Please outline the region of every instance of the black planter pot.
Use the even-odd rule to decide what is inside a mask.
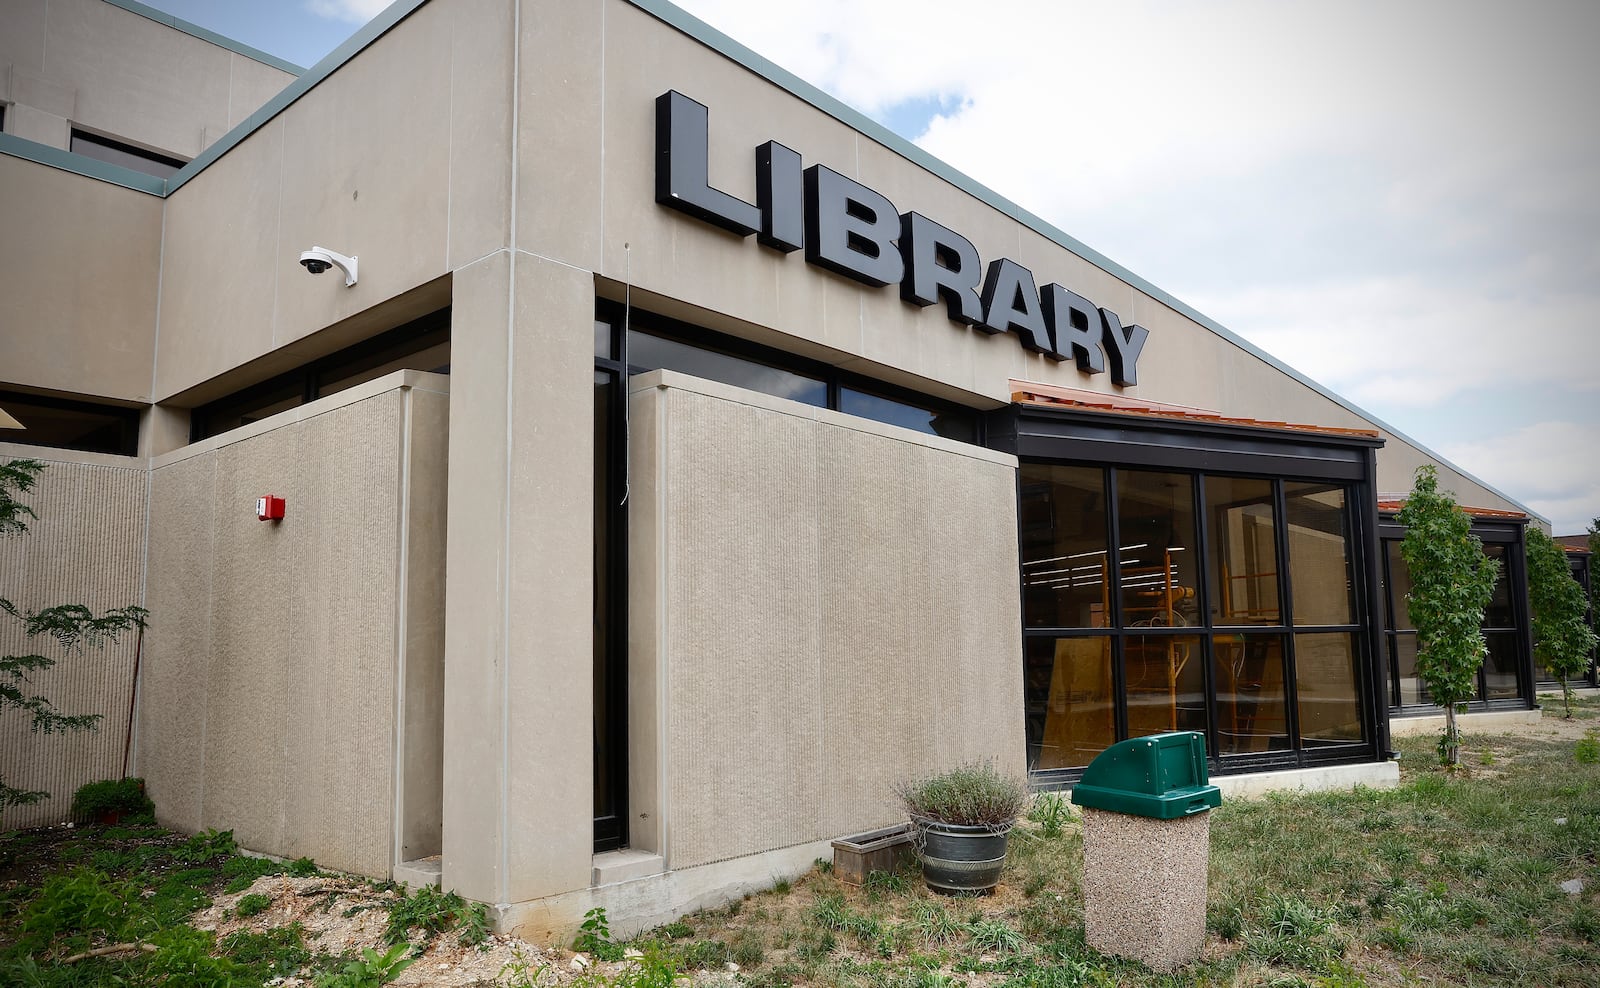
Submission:
[[[998,831],[984,826],[968,826],[920,820],[917,825],[921,843],[920,854],[924,879],[929,886],[937,891],[956,894],[986,893],[997,884],[1004,866],[1009,827]]]

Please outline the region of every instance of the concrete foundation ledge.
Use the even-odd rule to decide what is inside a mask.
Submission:
[[[406,884],[410,890],[415,890],[427,886],[438,888],[441,880],[441,856],[436,855],[426,858],[402,862],[393,867],[393,881]]]
[[[828,839],[710,864],[631,879],[535,900],[500,905],[492,910],[497,932],[512,934],[537,944],[567,946],[575,935],[586,912],[595,907],[605,908],[613,935],[622,939],[665,924],[687,913],[719,905],[772,886],[780,878],[795,878],[810,869],[818,858],[831,858],[832,844]]]
[[[1537,724],[1542,720],[1542,711],[1538,709],[1526,710],[1503,710],[1470,712],[1457,717],[1460,730],[1464,733],[1484,733]],[[1390,733],[1392,737],[1438,734],[1444,730],[1446,716],[1442,713],[1416,716],[1396,717],[1390,719]]]
[[[1399,783],[1399,764],[1392,762],[1363,763],[1315,767],[1302,769],[1210,777],[1209,781],[1221,789],[1225,800],[1229,799],[1258,797],[1272,791],[1315,791],[1350,789],[1359,784],[1374,788],[1391,788]]]

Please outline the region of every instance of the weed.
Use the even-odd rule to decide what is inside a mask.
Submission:
[[[198,988],[242,988],[241,971],[232,958],[213,956],[214,934],[175,924],[151,935],[150,942],[156,948],[145,971],[150,983]]]
[[[271,897],[260,893],[253,893],[242,896],[236,903],[235,914],[242,918],[247,918],[265,911],[272,903]]]
[[[1587,765],[1600,763],[1600,732],[1591,729],[1586,732],[1584,737],[1575,743],[1573,755],[1577,762]]]
[[[302,929],[297,922],[288,926],[269,928],[261,932],[241,930],[221,939],[219,949],[241,966],[258,969],[267,977],[292,975],[312,958],[303,942]]]
[[[968,929],[969,935],[974,946],[983,950],[1001,953],[1014,953],[1026,950],[1027,942],[1023,936],[1002,920],[993,919],[979,921],[971,924]]]
[[[863,887],[869,898],[876,900],[890,895],[901,896],[910,894],[912,887],[908,877],[900,872],[879,870],[868,873]]]
[[[433,886],[423,886],[409,897],[402,895],[391,907],[385,938],[390,943],[399,943],[407,939],[412,929],[421,929],[424,943],[429,943],[442,932],[455,928],[458,941],[465,945],[477,945],[484,941],[488,933],[487,908],[481,903],[469,903],[454,891],[443,893]]]
[[[137,914],[133,903],[139,896],[129,884],[113,881],[99,873],[80,868],[66,875],[53,876],[47,879],[39,895],[24,911],[20,924],[20,944],[30,951],[42,950],[59,938],[74,946],[86,943],[90,936],[97,934],[114,939],[134,931]]]
[[[833,870],[833,864],[831,860],[818,857],[814,862],[814,868],[819,874],[826,875],[832,874]]]
[[[822,928],[852,934],[864,943],[872,942],[880,933],[881,927],[877,920],[854,911],[846,904],[842,895],[834,893],[817,896],[810,911],[811,922]]]
[[[1062,835],[1065,823],[1072,818],[1071,805],[1067,797],[1059,792],[1041,792],[1034,796],[1027,815],[1029,820],[1040,825],[1040,834],[1044,837],[1053,839]]]
[[[659,928],[658,932],[670,939],[683,939],[693,936],[695,932],[694,928],[687,923],[680,920]]]
[[[609,923],[604,907],[594,907],[587,912],[573,943],[573,950],[591,954],[597,959],[607,961],[615,961],[623,959],[624,948],[612,940]]]
[[[782,896],[788,895],[792,889],[792,884],[789,879],[780,877],[775,880],[771,890],[775,895]]]
[[[750,967],[760,964],[765,958],[765,946],[759,933],[750,929],[740,931],[735,937],[729,952],[730,959],[742,967]]]
[[[313,877],[320,874],[320,870],[312,859],[308,857],[301,857],[290,862],[286,867],[286,873],[293,877]]]
[[[1301,899],[1277,895],[1269,906],[1265,930],[1248,930],[1243,937],[1246,954],[1264,963],[1286,965],[1316,972],[1328,971],[1335,960],[1342,956],[1346,944],[1332,934],[1332,922],[1327,914]]]
[[[386,953],[381,955],[369,948],[364,950],[361,958],[347,963],[340,971],[317,978],[315,982],[315,988],[379,988],[395,979],[416,960],[405,956],[409,945],[403,943],[392,946]]]
[[[225,857],[235,855],[238,849],[231,830],[219,831],[208,829],[192,836],[185,842],[171,849],[171,854],[176,861],[192,864],[204,864]]]
[[[917,900],[912,903],[912,916],[908,924],[908,929],[927,945],[952,944],[959,941],[968,928],[937,901]]]
[[[227,893],[236,893],[248,888],[257,878],[267,875],[279,873],[283,870],[282,866],[267,859],[240,855],[230,858],[222,864],[221,873],[228,881],[224,888]]]

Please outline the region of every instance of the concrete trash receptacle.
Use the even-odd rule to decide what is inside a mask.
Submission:
[[[1157,971],[1168,972],[1197,960],[1204,942],[1209,853],[1209,810],[1221,803],[1220,789],[1209,784],[1203,735],[1197,732],[1176,732],[1126,740],[1108,748],[1092,761],[1072,791],[1072,802],[1083,807],[1085,933],[1088,945],[1101,953],[1134,959]]]

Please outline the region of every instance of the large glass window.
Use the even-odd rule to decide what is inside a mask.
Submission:
[[[109,138],[74,129],[70,133],[69,150],[74,153],[162,178],[170,177],[187,164],[186,160],[166,155]]]
[[[1479,524],[1474,532],[1486,540],[1483,553],[1499,565],[1499,574],[1490,602],[1486,605],[1482,625],[1486,649],[1473,701],[1530,701],[1531,662],[1522,625],[1523,569],[1520,532]],[[1412,587],[1408,568],[1400,552],[1404,532],[1397,524],[1386,527],[1383,540],[1386,593],[1386,639],[1391,665],[1389,689],[1391,707],[1430,706],[1434,703],[1415,671],[1419,644],[1409,616],[1406,599]]]
[[[1346,758],[1369,740],[1362,696],[1363,643],[1355,593],[1356,551],[1345,486],[1197,472],[1112,468],[1083,463],[1024,462],[1019,473],[1019,511],[1030,767],[1040,773],[1077,770],[1117,739],[1175,730],[1204,731],[1210,751],[1225,767],[1295,763],[1316,752]]]

